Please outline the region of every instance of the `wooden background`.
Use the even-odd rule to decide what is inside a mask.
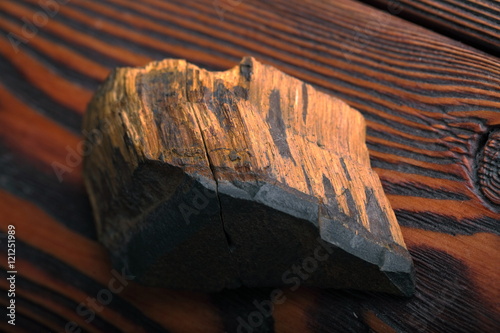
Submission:
[[[248,54],[344,99],[364,114],[368,124],[368,144],[373,165],[395,210],[417,269],[417,293],[411,300],[381,294],[304,288],[286,294],[287,299],[252,332],[500,332],[500,218],[498,165],[491,165],[485,181],[480,182],[476,171],[484,161],[483,147],[488,146],[490,157],[498,157],[500,120],[499,3],[475,0],[369,1],[377,8],[351,0],[323,1],[200,0],[196,1],[62,0],[1,0],[0,13],[0,229],[5,233],[9,224],[15,225],[17,233],[16,327],[6,324],[7,284],[6,241],[1,237],[0,328],[7,332],[63,332],[68,322],[76,322],[83,332],[238,332],[239,318],[256,317],[254,301],[268,300],[270,289],[244,289],[207,294],[145,288],[131,282],[104,307],[95,306],[95,319],[77,314],[79,303],[88,304],[113,278],[105,249],[97,243],[90,208],[82,183],[80,155],[72,153],[83,140],[80,130],[82,115],[93,92],[115,66],[141,66],[154,59],[183,58],[207,68],[222,70],[236,65],[241,57]],[[60,183],[51,165],[56,162],[69,167]]]

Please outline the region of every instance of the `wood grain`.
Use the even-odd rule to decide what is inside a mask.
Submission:
[[[394,15],[399,16],[417,24],[421,25],[487,52],[498,55],[500,52],[500,2],[496,0],[490,1],[466,0],[419,0],[415,1],[409,0],[361,0],[365,3],[373,5]]]
[[[478,156],[477,165],[478,163],[478,170],[477,170],[479,182],[479,187],[484,196],[488,200],[494,205],[500,206],[500,170],[499,172],[500,164],[500,130],[495,130],[490,133],[486,140],[483,149]]]
[[[268,290],[246,290],[210,295],[143,289],[132,283],[89,322],[75,312],[77,306],[106,286],[112,276],[102,248],[95,243],[96,235],[78,164],[59,181],[52,169],[51,159],[66,163],[68,145],[76,149],[80,138],[82,113],[92,93],[113,67],[126,65],[141,66],[154,59],[179,57],[207,68],[224,70],[235,65],[242,56],[250,55],[341,98],[367,118],[367,139],[372,165],[381,178],[416,264],[417,295],[409,301],[383,295],[329,291],[325,293],[303,287],[293,291],[285,290],[288,300],[277,307],[273,316],[265,317],[256,332],[290,332],[373,331],[384,332],[388,326],[396,331],[457,332],[497,332],[500,325],[498,273],[493,263],[498,262],[500,235],[498,206],[486,199],[479,187],[477,160],[490,134],[500,127],[500,59],[373,8],[348,0],[326,3],[314,0],[304,2],[272,1],[171,1],[147,0],[140,2],[120,0],[67,2],[30,38],[22,36],[23,25],[42,9],[36,0],[0,1],[0,115],[0,186],[2,190],[0,228],[23,221],[27,227],[18,233],[19,291],[27,302],[21,302],[16,330],[29,332],[59,325],[58,315],[90,332],[135,331],[207,332],[233,331],[257,309],[253,300],[266,300]],[[11,32],[27,39],[15,51],[8,39]],[[48,311],[56,315],[45,320],[40,319],[39,311]],[[36,295],[43,290],[46,301],[38,304]],[[4,305],[7,293],[2,284],[0,298]],[[36,243],[32,237],[49,228]],[[30,115],[28,122],[19,116]]]

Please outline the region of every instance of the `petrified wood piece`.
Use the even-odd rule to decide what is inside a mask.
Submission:
[[[118,268],[125,266],[145,285],[216,291],[226,287],[301,285],[372,290],[408,295],[414,290],[413,266],[394,215],[377,176],[371,169],[365,141],[365,124],[362,115],[341,101],[279,71],[247,57],[239,65],[225,72],[210,72],[181,60],[167,60],[152,63],[143,68],[123,68],[115,70],[94,97],[85,116],[84,130],[101,134],[84,164],[85,180],[93,208],[100,241],[111,251],[114,264]]]

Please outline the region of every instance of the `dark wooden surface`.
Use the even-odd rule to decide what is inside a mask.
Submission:
[[[59,6],[53,16],[44,21],[37,0],[4,0],[0,4],[0,228],[4,233],[10,223],[17,227],[17,324],[14,328],[1,319],[0,328],[9,332],[63,332],[67,321],[75,321],[87,332],[236,332],[239,317],[246,319],[257,310],[255,303],[269,299],[269,289],[225,291],[214,295],[144,288],[132,281],[92,318],[77,314],[78,305],[97,295],[113,278],[107,254],[97,242],[89,203],[82,184],[81,162],[69,152],[81,143],[80,119],[93,92],[114,66],[144,65],[150,60],[168,57],[184,58],[204,67],[223,70],[236,64],[243,55],[251,55],[341,98],[363,113],[367,121],[371,161],[382,182],[398,218],[417,269],[417,291],[415,297],[406,299],[371,293],[311,289],[285,290],[286,300],[253,332],[495,332],[500,329],[499,238],[499,205],[485,194],[477,171],[486,147],[496,147],[491,142],[500,126],[500,65],[497,57],[408,22],[388,13],[350,0],[332,2],[244,1],[128,1],[124,0],[94,1],[73,0]],[[0,304],[7,305],[6,259],[0,260]],[[55,162],[72,165],[60,183],[51,166]],[[22,27],[35,19],[40,25],[35,32]],[[25,40],[15,48],[11,43],[14,34]],[[2,238],[1,248],[5,259],[6,247]]]
[[[424,25],[433,30],[480,49],[497,55],[500,54],[500,1],[496,0],[361,0],[364,2],[420,25]]]

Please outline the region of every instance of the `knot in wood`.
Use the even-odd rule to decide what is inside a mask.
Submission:
[[[482,194],[492,203],[496,205],[500,205],[500,130],[497,129],[491,132],[479,156],[478,165],[478,172],[479,188]]]

